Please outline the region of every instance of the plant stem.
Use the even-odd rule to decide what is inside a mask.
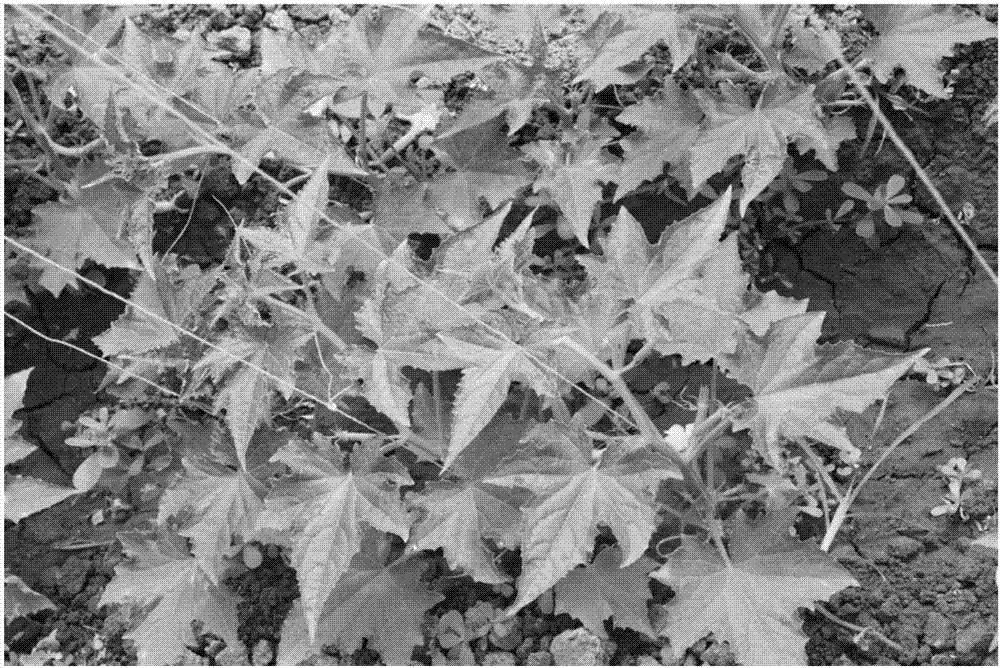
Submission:
[[[687,482],[693,485],[698,493],[704,498],[710,497],[701,477],[694,466],[683,460],[664,439],[623,379],[621,373],[615,371],[585,348],[568,337],[562,337],[556,341],[571,348],[590,362],[612,385],[618,395],[622,398],[637,424],[642,435],[655,450],[666,457],[679,468]]]
[[[879,640],[884,644],[902,654],[906,652],[905,648],[899,644],[889,639],[884,634],[869,627],[864,627],[850,623],[833,614],[826,609],[824,605],[820,603],[815,606],[815,610],[831,621],[845,628],[860,634],[869,634]]]
[[[208,155],[226,155],[230,157],[237,157],[238,153],[227,147],[219,145],[201,145],[193,147],[155,156],[152,165],[153,167],[158,168],[162,167],[168,163]]]
[[[974,386],[977,381],[972,379],[956,388],[948,397],[916,421],[893,440],[892,444],[888,447],[856,486],[852,486],[836,510],[820,546],[821,551],[828,551],[847,516],[849,509],[858,496],[861,489],[867,482],[878,468],[899,445],[908,438],[927,422],[935,417],[963,394]]]

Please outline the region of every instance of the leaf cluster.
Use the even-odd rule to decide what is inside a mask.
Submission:
[[[564,81],[550,62],[547,32],[566,16],[543,8],[506,9],[518,13],[527,64],[428,26],[428,9],[367,6],[316,48],[283,29],[262,28],[260,67],[226,66],[199,35],[183,43],[147,36],[124,14],[90,31],[34,8],[19,11],[27,25],[58,33],[76,57],[44,85],[51,100],[70,94],[107,143],[98,156],[68,159],[60,200],[36,206],[37,234],[26,251],[43,271],[36,287],[60,294],[88,261],[132,270],[136,283],[124,314],[94,341],[110,364],[103,389],[124,404],[156,407],[173,482],[160,498],[155,532],[118,534],[130,560],[117,568],[101,602],[140,604],[145,614],[131,633],[143,664],[171,663],[182,652],[192,618],[235,646],[236,597],[220,583],[245,544],[279,543],[297,572],[302,594],[284,624],[277,662],[293,664],[330,643],[347,655],[367,642],[387,663],[404,664],[424,638],[423,615],[444,599],[426,577],[438,549],[450,570],[491,586],[513,581],[499,557],[517,551],[522,565],[507,618],[545,595],[600,636],[606,621],[684,646],[711,631],[730,641],[743,663],[803,663],[805,641],[794,628],[795,611],[855,582],[814,545],[788,537],[796,506],[820,473],[793,474],[799,444],[820,443],[851,468],[862,459],[836,415],[869,407],[927,351],[889,356],[848,343],[818,344],[824,315],[803,302],[753,288],[732,229],[779,176],[792,150],[837,171],[837,149],[854,131],[830,112],[843,97],[839,35],[812,12],[742,5],[730,8],[621,7],[585,16],[577,68]],[[252,178],[276,188],[287,200],[266,225],[239,223],[225,257],[205,268],[154,248],[155,208],[169,179],[223,155],[241,187]],[[939,8],[876,10],[868,17],[880,32],[863,53],[879,82],[901,65],[911,83],[933,96],[947,94],[933,68],[953,43],[987,37],[982,22]],[[752,397],[726,406],[705,389],[691,425],[656,426],[623,378],[651,355],[676,355],[681,365],[709,363]],[[688,216],[652,235],[619,200],[667,179],[686,193]],[[92,489],[126,468],[153,466],[153,457],[120,456],[107,410],[74,442],[99,463],[81,489]],[[716,453],[743,431],[773,476],[716,487]],[[5,515],[16,522],[77,492],[9,475]],[[662,564],[648,547],[666,514],[680,515],[696,530]],[[564,256],[584,272],[573,282],[542,271],[541,238],[558,229]],[[7,464],[30,454],[11,418],[28,376],[7,378]],[[444,84],[469,72],[485,94],[456,113],[445,104]],[[648,615],[650,577],[678,591],[662,624]],[[372,210],[358,211],[337,201],[340,179],[353,178],[372,194]],[[753,55],[739,58],[706,47],[710,33],[748,46]],[[904,45],[940,20],[950,27],[927,51]],[[284,184],[260,168],[264,159],[279,159],[301,174]],[[604,90],[627,101],[640,84],[655,83],[656,94],[606,110]],[[734,502],[768,498],[766,518],[754,523]],[[696,68],[714,84],[691,89],[672,73]],[[656,67],[647,54],[665,43],[672,67]],[[895,214],[895,185],[882,197],[887,221]],[[336,430],[320,424],[323,411],[340,416]],[[454,621],[453,634],[470,634],[468,616]],[[595,554],[599,534],[615,543]],[[538,138],[542,116],[555,132]],[[242,568],[256,563],[250,546]]]

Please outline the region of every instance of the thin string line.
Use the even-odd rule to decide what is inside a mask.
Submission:
[[[30,248],[12,239],[5,234],[3,239],[37,258],[63,271],[73,275],[87,284],[103,293],[128,305],[147,316],[171,326],[180,333],[185,334],[205,345],[223,353],[237,362],[277,382],[283,387],[298,393],[307,398],[324,405],[330,409],[344,415],[359,425],[370,430],[374,433],[386,436],[383,432],[350,415],[341,409],[329,399],[325,400],[297,387],[263,368],[247,360],[242,358],[160,315],[105,288],[74,270],[68,269]]]
[[[413,279],[431,290],[471,319],[502,340],[514,346],[528,359],[576,389],[626,424],[638,430],[638,424],[630,417],[621,414],[606,402],[583,387],[578,385],[558,370],[537,357],[524,346],[514,341],[507,334],[483,320],[431,283],[418,276],[394,257],[361,236],[352,237],[367,246]],[[128,79],[129,83],[146,94],[151,102],[176,117],[210,146],[250,166],[255,172],[282,192],[294,198],[295,194],[282,183],[249,161],[246,157],[223,144],[176,109],[172,108],[166,100],[142,90],[138,83]],[[169,97],[176,95],[167,88],[149,79],[146,73],[114,56],[115,60],[122,66],[132,71],[150,87],[161,91]],[[91,43],[100,46],[90,37],[55,14],[40,6],[35,6]],[[339,230],[344,230],[345,226],[329,217],[325,212],[310,202],[305,205],[324,220]],[[84,56],[106,70],[111,70],[111,66],[79,46],[74,45]],[[37,15],[18,7],[35,22],[41,24],[43,30],[58,30],[47,24]],[[63,40],[71,43],[63,34]],[[196,106],[201,113],[206,113]]]
[[[88,357],[112,367],[153,387],[163,393],[180,399],[181,395],[177,392],[146,378],[129,371],[123,366],[117,364],[70,342],[55,338],[47,335],[27,323],[4,308],[4,316],[12,320],[43,340],[70,348]]]

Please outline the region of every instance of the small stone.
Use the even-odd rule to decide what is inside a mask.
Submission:
[[[553,639],[550,650],[554,658],[555,665],[566,666],[587,666],[606,665],[609,656],[600,638],[585,628],[579,628],[562,632]]]
[[[928,615],[924,628],[924,633],[923,642],[927,645],[936,650],[942,650],[954,648],[955,644],[956,633],[954,624],[946,617],[937,611],[931,611]]]
[[[322,21],[328,17],[330,10],[329,6],[321,4],[294,4],[288,6],[288,13],[291,17],[302,21],[316,23]]]
[[[495,620],[489,635],[489,640],[496,648],[506,652],[511,652],[520,645],[523,639],[521,631],[521,618],[517,617],[513,617],[506,620]]]
[[[223,7],[215,11],[211,17],[210,22],[211,28],[215,30],[224,30],[233,26],[236,22],[236,20],[227,8]]]
[[[647,655],[641,655],[636,658],[636,666],[657,666],[661,665],[659,661],[655,658],[651,656]]]
[[[857,561],[861,559],[856,550],[851,544],[841,544],[832,549],[829,554],[834,560],[841,561]]]
[[[274,659],[274,652],[271,643],[261,638],[254,647],[252,656],[253,660],[253,665],[258,666],[267,665],[271,665]]]
[[[526,658],[523,665],[530,666],[549,666],[554,665],[554,657],[550,652],[546,651],[531,652]]]
[[[908,561],[922,552],[923,548],[922,543],[912,538],[901,535],[897,535],[889,541],[887,548],[888,553],[892,556],[903,561]]]
[[[716,642],[707,648],[701,655],[701,660],[708,665],[719,666],[727,666],[736,665],[736,659],[728,644]]]
[[[524,639],[514,652],[518,659],[523,661],[535,648],[535,638],[529,637]]]
[[[930,658],[929,666],[947,666],[956,665],[956,657],[955,653],[949,652],[943,652],[945,653],[936,654]]]
[[[955,648],[958,653],[963,654],[975,652],[981,652],[987,648],[996,630],[991,628],[981,621],[977,621],[965,628],[958,631],[955,640]]]
[[[514,666],[517,662],[516,658],[511,652],[489,652],[483,659],[482,665],[487,666]]]
[[[232,28],[215,33],[209,37],[210,44],[217,48],[228,51],[236,58],[242,58],[247,56],[251,53],[252,47],[252,33],[248,28],[241,26],[233,26]]]
[[[294,25],[288,12],[283,9],[279,9],[267,15],[265,21],[268,26],[276,30],[282,30],[290,32],[294,30]]]

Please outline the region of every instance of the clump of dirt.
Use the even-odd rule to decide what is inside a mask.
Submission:
[[[106,584],[114,575],[114,567],[122,558],[121,546],[114,542],[106,546],[71,552],[47,549],[48,557],[42,561],[51,564],[36,571],[20,567],[15,568],[33,588],[50,598],[58,607],[15,620],[6,629],[6,637],[13,639],[8,643],[11,650],[18,653],[30,653],[38,641],[55,633],[55,643],[46,643],[50,650],[60,654],[74,665],[135,665],[137,658],[131,644],[123,640],[123,635],[129,630],[123,618],[98,604]],[[6,562],[20,561],[16,556]],[[23,548],[24,540],[17,543]]]
[[[224,584],[243,598],[237,605],[238,623],[238,636],[245,646],[251,661],[255,660],[253,653],[262,640],[270,646],[272,660],[276,654],[282,626],[293,603],[300,595],[295,570],[284,561],[280,547],[275,544],[260,548],[265,560],[255,569],[238,567],[224,578]]]
[[[940,544],[935,539],[919,540],[897,535],[883,553],[863,557],[842,551],[842,562],[855,576],[863,586],[849,588],[834,595],[826,607],[833,614],[854,625],[877,631],[903,647],[900,653],[871,635],[854,641],[856,631],[832,623],[819,613],[807,613],[804,630],[810,637],[806,649],[811,665],[866,665],[896,662],[902,665],[987,665],[988,649],[997,625],[996,551],[977,547],[964,550]]]

